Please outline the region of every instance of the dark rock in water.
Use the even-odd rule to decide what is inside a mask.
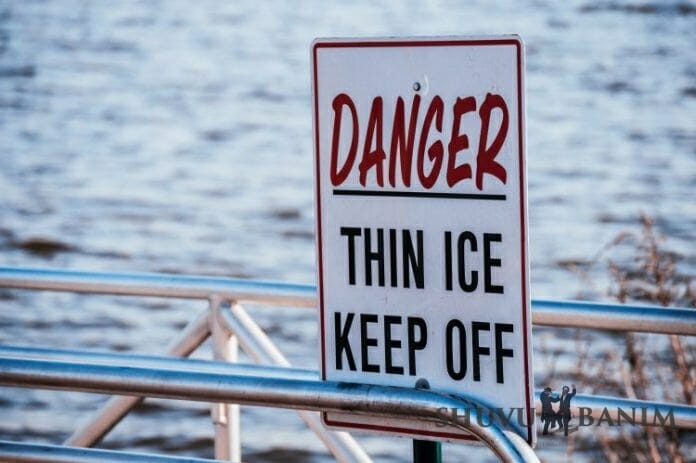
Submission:
[[[14,237],[14,233],[11,230],[0,228],[0,239],[6,240],[10,240]]]
[[[689,97],[696,97],[696,87],[687,87],[682,90],[682,94]]]
[[[51,257],[56,254],[62,252],[70,252],[75,250],[74,247],[65,243],[48,238],[38,237],[34,237],[18,241],[13,246],[32,254],[44,257]]]
[[[224,141],[228,139],[230,134],[224,130],[218,130],[212,129],[214,130],[208,130],[201,133],[202,137],[206,140],[214,142],[220,142]]]
[[[621,81],[614,81],[607,85],[606,89],[613,93],[617,93],[626,92],[635,93],[635,89],[632,88],[627,82]]]
[[[315,461],[311,452],[307,450],[278,448],[271,448],[271,449],[253,452],[249,452],[247,457],[248,461],[261,461],[269,463],[295,461]]]
[[[696,14],[696,7],[687,2],[671,3],[651,2],[633,4],[629,3],[627,4],[616,2],[601,2],[597,3],[584,5],[580,7],[579,11],[583,13],[608,12],[612,12],[640,14],[674,14],[682,16],[686,16]]]
[[[271,217],[282,220],[295,220],[301,218],[301,210],[294,208],[279,208],[271,211]]]
[[[0,78],[11,77],[19,77],[30,78],[36,76],[36,68],[32,65],[21,65],[23,66],[7,67],[0,67]]]
[[[560,259],[556,261],[556,265],[561,268],[568,269],[581,268],[585,268],[591,265],[592,261],[580,258],[568,258],[566,259]]]
[[[304,230],[287,230],[282,232],[282,236],[286,238],[293,238],[305,240],[314,240],[314,233],[310,231]]]

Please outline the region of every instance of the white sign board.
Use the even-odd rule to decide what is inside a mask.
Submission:
[[[410,387],[423,377],[435,391],[475,395],[494,407],[519,409],[528,425],[521,431],[525,440],[534,443],[533,412],[524,153],[523,43],[517,36],[488,38],[340,40],[316,40],[312,46],[319,289],[321,317],[322,376],[327,380]],[[470,440],[474,437],[457,428],[400,419],[377,419],[349,414],[324,413],[324,422],[332,427],[371,430],[449,440]]]

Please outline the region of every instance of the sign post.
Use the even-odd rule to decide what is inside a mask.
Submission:
[[[501,408],[513,426],[530,444],[534,445],[531,358],[531,325],[528,277],[524,120],[523,45],[517,36],[484,38],[317,40],[312,45],[318,274],[321,323],[321,376],[327,380],[411,387],[420,379],[426,380],[434,391],[467,394],[494,408]],[[466,431],[446,424],[450,417],[461,417],[467,410],[442,410],[443,423],[374,418],[342,413],[324,413],[324,424],[343,429],[360,429],[437,440],[473,440]]]
[[[413,439],[413,463],[441,463],[441,442],[417,439]],[[429,389],[429,383],[424,379],[419,379],[416,384],[416,388],[421,389]]]
[[[441,463],[441,444],[437,442],[415,439],[413,441],[413,463]]]

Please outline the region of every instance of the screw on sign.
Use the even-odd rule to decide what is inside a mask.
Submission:
[[[495,407],[520,409],[526,413],[528,427],[517,430],[529,443],[534,444],[528,277],[524,136],[523,45],[517,36],[487,38],[318,40],[312,45],[317,238],[323,379],[411,387],[420,379],[435,391],[467,394]],[[401,419],[376,419],[344,413],[324,414],[324,423],[337,428],[358,429],[443,440],[471,440],[473,436],[458,428]]]

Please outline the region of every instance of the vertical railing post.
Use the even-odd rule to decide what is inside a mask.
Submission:
[[[441,454],[441,443],[439,442],[416,439],[413,439],[413,463],[441,463],[442,459]],[[429,390],[430,388],[429,382],[426,379],[422,378],[417,381],[415,385],[417,389]]]
[[[262,329],[243,308],[241,305],[234,303],[229,306],[226,302],[217,313],[221,316],[219,323],[231,332],[235,333],[244,352],[255,362],[262,365],[276,365],[282,367],[291,367],[290,363]],[[324,427],[318,413],[304,410],[297,410],[298,414],[333,454],[339,463],[372,463],[371,459],[353,438],[350,434],[340,431],[330,431]]]
[[[415,439],[413,441],[413,463],[441,463],[442,459],[441,454],[441,444],[438,442]]]
[[[211,415],[215,430],[215,459],[237,462],[241,461],[240,414],[240,408],[238,404],[212,403],[211,408]],[[224,329],[218,321],[218,314],[223,300],[217,297],[210,297],[210,314],[209,319],[214,359],[218,361],[237,362],[239,349],[237,337],[232,333]]]

